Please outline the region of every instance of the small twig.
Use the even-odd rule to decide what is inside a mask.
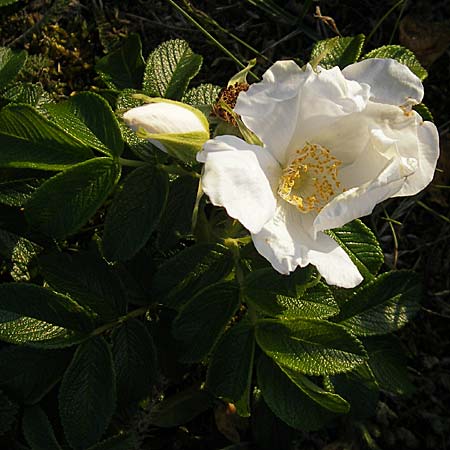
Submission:
[[[320,7],[316,5],[316,10],[314,16],[316,18],[323,22],[326,25],[336,34],[341,37],[341,34],[338,29],[335,20],[330,16],[323,16],[321,13]]]

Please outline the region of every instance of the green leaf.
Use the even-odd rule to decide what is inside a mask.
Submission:
[[[417,275],[413,272],[405,271],[383,273],[372,282],[357,290],[353,296],[341,307],[341,311],[334,319],[354,334],[360,336],[366,336],[390,333],[397,330],[407,323],[418,311],[420,300],[422,296],[422,287]]]
[[[68,135],[79,141],[81,145],[93,148],[107,155],[115,157],[119,157],[123,150],[123,142],[119,126],[116,118],[107,101],[97,94],[90,92],[83,92],[71,97],[68,101],[57,104],[50,104],[46,106],[47,111],[51,114],[53,121]]]
[[[263,356],[260,360],[257,366],[257,373],[258,383],[265,401],[272,411],[287,424],[293,428],[305,431],[312,431],[320,428],[337,415],[322,407],[307,395],[295,384],[291,380],[276,364],[268,358]]]
[[[232,256],[227,248],[218,244],[198,244],[187,248],[175,256],[164,263],[158,270],[153,279],[152,288],[152,297],[169,307],[178,308],[189,300],[201,289],[223,279],[232,269],[234,265]]]
[[[347,332],[344,328],[328,322],[314,319],[302,319],[286,320],[262,319],[256,323],[256,338],[259,345],[267,355],[271,357],[280,365],[289,369],[310,375],[325,375],[348,371],[364,362],[367,358],[362,344]]]
[[[318,41],[314,46],[311,55],[311,62],[314,67],[318,65],[329,70],[333,67],[338,66],[342,69],[348,65],[357,61],[360,56],[362,48],[364,44],[365,38],[364,34],[359,34],[353,37],[336,37],[329,39]]]
[[[34,83],[16,82],[11,85],[4,91],[1,94],[2,97],[11,102],[18,103],[25,103],[34,106],[38,107],[43,104],[52,102],[51,98],[47,92],[44,89],[41,84]]]
[[[298,269],[288,276],[279,273],[270,268],[265,268],[252,271],[245,277],[243,287],[244,297],[262,311],[267,314],[272,315],[282,314],[284,309],[282,305],[278,304],[278,296],[290,297],[294,299],[298,298],[304,291],[313,273],[312,265],[307,267]]]
[[[364,277],[370,279],[377,274],[384,260],[384,256],[381,248],[375,236],[370,229],[359,220],[355,220],[341,227],[331,230],[327,232],[348,254],[359,270]]]
[[[32,178],[28,178],[19,180],[7,181],[0,184],[0,203],[3,204],[14,207],[22,207],[31,197],[37,188],[42,184],[43,180]]]
[[[139,34],[131,33],[122,41],[120,47],[99,59],[95,67],[100,76],[109,88],[123,90],[121,89],[132,88],[138,89],[141,85],[145,64],[142,54],[142,44]]]
[[[10,430],[16,419],[16,416],[18,412],[19,406],[14,402],[9,399],[7,395],[0,391],[0,437],[5,433]]]
[[[34,404],[41,400],[59,380],[62,376],[70,360],[70,353],[59,350],[50,351],[37,349],[14,345],[3,348],[0,352],[0,387],[8,392],[16,399],[22,403],[29,404]]]
[[[81,305],[96,313],[101,321],[111,321],[126,313],[127,300],[123,291],[119,277],[115,274],[104,260],[97,255],[81,252],[71,255],[63,253],[48,254],[38,259],[44,279],[57,291],[68,295]]]
[[[177,426],[188,422],[201,413],[211,408],[214,403],[214,399],[208,392],[194,388],[189,388],[163,400],[161,403],[152,406],[150,417],[150,424],[160,427],[168,428]]]
[[[158,240],[159,246],[163,251],[171,248],[178,242],[180,238],[190,233],[192,222],[192,215],[195,203],[199,180],[190,176],[180,176],[170,184],[170,189],[166,207],[160,221],[158,229]]]
[[[209,353],[219,338],[225,327],[240,305],[240,298],[238,286],[231,282],[221,282],[209,286],[199,292],[188,301],[181,309],[173,324],[173,330],[174,336],[182,342],[185,350],[181,359],[186,362],[192,362],[199,361]]]
[[[23,419],[23,432],[26,440],[32,450],[61,450],[61,447],[56,439],[52,426],[45,412],[38,406],[34,406],[25,409]]]
[[[15,51],[5,47],[0,47],[0,89],[5,88],[18,74],[24,65],[27,58],[27,54],[25,50],[19,51]],[[0,7],[10,4],[14,2],[14,0],[0,0]]]
[[[291,318],[297,317],[310,318],[325,318],[335,314],[340,310],[330,290],[325,284],[314,281],[309,281],[313,272],[312,265],[298,270],[288,276],[282,275],[276,272],[271,268],[266,268],[253,271],[244,280],[243,292],[246,300],[264,313],[271,316],[285,316]]]
[[[409,379],[406,363],[406,357],[400,342],[397,337],[390,335],[384,336],[374,336],[363,339],[363,343],[369,356],[368,363],[380,388],[398,395],[409,395],[413,393],[415,388]]]
[[[286,367],[280,366],[281,369],[296,386],[310,399],[325,409],[334,413],[343,414],[347,413],[351,407],[348,402],[338,395],[328,391],[320,387],[305,376],[298,372],[292,370]]]
[[[368,418],[374,414],[379,398],[379,389],[368,366],[366,364],[358,367],[352,371],[344,374],[339,374],[332,377],[332,383],[335,389],[335,392],[345,398],[350,404],[349,417],[359,420]]]
[[[67,441],[74,450],[83,450],[98,442],[108,426],[115,409],[116,396],[115,375],[110,348],[106,341],[100,337],[94,337],[79,346],[68,369],[63,378],[59,393],[59,408],[61,421]]]
[[[414,105],[413,108],[416,112],[420,114],[420,115],[424,121],[429,121],[434,122],[434,119],[432,114],[428,107],[423,103],[419,103],[421,104]]]
[[[122,261],[131,259],[146,243],[157,225],[163,212],[168,197],[168,178],[166,173],[156,167],[148,165],[135,169],[125,179],[122,190],[115,197],[106,217],[102,244],[104,253],[106,258],[113,261]]]
[[[86,450],[136,450],[137,446],[135,435],[131,433],[120,433],[95,445]]]
[[[50,122],[29,105],[8,105],[0,111],[0,167],[26,168],[48,170],[61,170],[86,160],[93,156],[91,150],[84,146]]]
[[[184,41],[179,39],[174,39],[163,43],[159,46],[149,55],[145,70],[143,84],[143,91],[150,96],[166,98],[176,100],[181,99],[185,91],[190,80],[199,72],[203,59],[200,55],[194,54],[188,44]]]
[[[233,403],[237,402],[242,398],[245,393],[250,391],[253,367],[253,361],[255,348],[254,329],[252,324],[248,320],[244,320],[239,323],[228,330],[221,338],[214,350],[209,363],[206,381],[206,388],[219,397],[225,398]]]
[[[28,268],[33,259],[41,252],[43,248],[25,238],[4,230],[0,230],[0,254],[11,262],[11,275],[14,281],[29,281],[31,277]]]
[[[282,316],[289,318],[302,318],[321,319],[329,317],[338,313],[339,312],[339,308],[329,287],[322,282],[318,282],[308,289],[297,299],[291,297],[277,296],[277,302],[283,309]]]
[[[376,58],[392,58],[405,65],[417,76],[423,81],[428,75],[427,71],[423,68],[417,58],[412,51],[404,47],[397,45],[387,45],[375,49],[364,55],[363,59]]]
[[[91,331],[93,327],[91,319],[85,310],[68,297],[55,293],[50,290],[33,284],[21,283],[4,283],[0,285],[0,310],[32,318],[76,331]]]
[[[201,111],[207,116],[211,113],[211,109],[213,105],[217,102],[221,87],[213,84],[205,83],[193,88],[189,89],[184,95],[181,101],[195,107]]]
[[[252,435],[258,450],[293,449],[293,440],[301,438],[300,434],[301,433],[289,426],[275,415],[265,402],[260,390],[255,390],[253,402],[252,414],[250,418]]]
[[[44,233],[58,239],[62,239],[76,232],[91,218],[106,199],[114,186],[120,174],[120,167],[112,158],[95,158],[79,164],[51,178],[38,188],[25,207],[25,214],[30,224]]]
[[[25,344],[33,347],[49,349],[63,348],[80,343],[88,337],[87,333],[78,332],[42,321],[28,317],[19,317],[16,315],[5,320],[7,315],[11,316],[12,313],[7,313],[0,310],[0,340],[14,344],[20,345]]]
[[[152,336],[142,322],[136,319],[126,321],[120,328],[115,329],[112,338],[112,349],[117,378],[117,390],[119,403],[124,406],[128,406],[143,399],[151,394],[152,387],[157,378],[157,370],[156,351]]]

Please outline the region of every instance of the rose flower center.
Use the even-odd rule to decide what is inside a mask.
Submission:
[[[340,183],[337,178],[338,174],[338,167],[343,163],[333,156],[328,149],[320,145],[307,143],[302,149],[296,151],[298,156],[284,169],[280,178],[278,188],[278,194],[286,201],[291,204],[296,206],[301,212],[306,213],[313,211],[319,212],[339,191]]]

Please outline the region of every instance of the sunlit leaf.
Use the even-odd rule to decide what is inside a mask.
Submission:
[[[143,84],[143,91],[150,96],[161,97],[176,100],[181,99],[186,89],[189,82],[198,72],[202,64],[202,57],[194,53],[186,42],[179,39],[175,39],[163,43],[154,50],[149,56],[146,65]]]

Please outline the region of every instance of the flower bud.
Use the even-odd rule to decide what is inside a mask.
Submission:
[[[191,162],[195,160],[195,156],[209,137],[209,126],[205,117],[199,110],[180,102],[156,98],[147,98],[151,103],[131,109],[123,115],[124,122],[142,138],[146,139],[161,150],[186,162]]]

